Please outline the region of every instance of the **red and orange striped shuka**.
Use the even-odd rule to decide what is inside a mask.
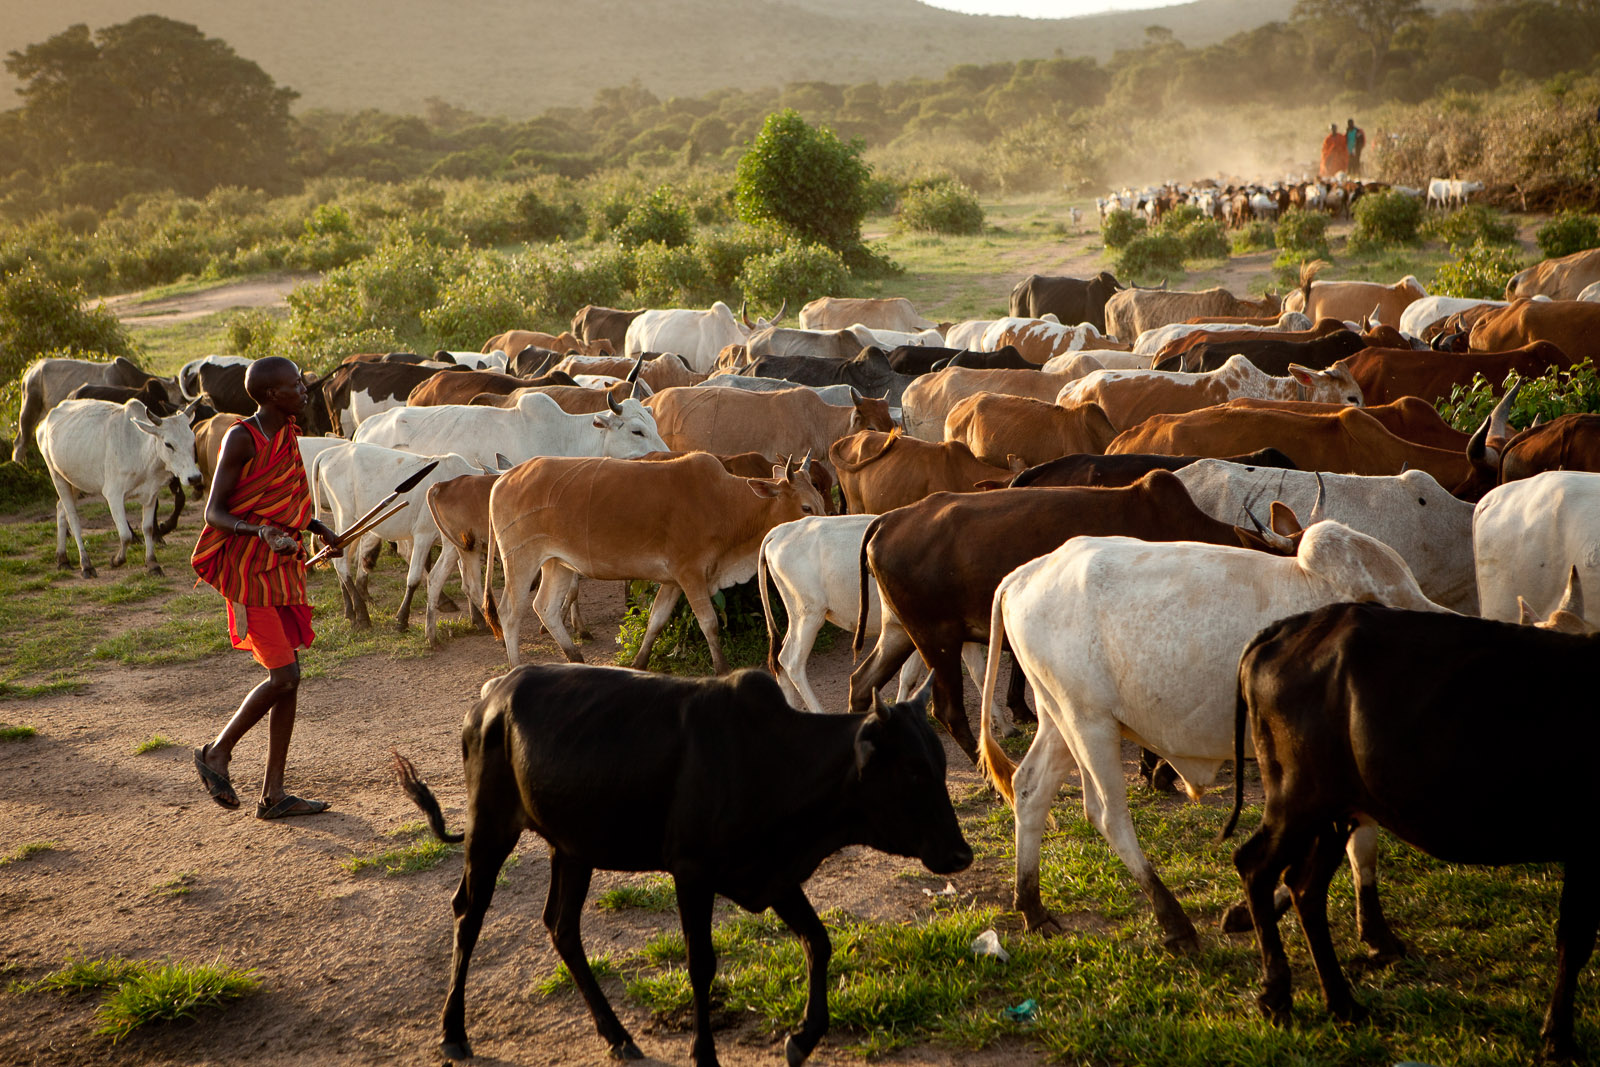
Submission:
[[[293,648],[309,646],[312,637],[303,558],[299,555],[278,555],[257,536],[241,536],[207,525],[202,531],[190,561],[199,578],[218,590],[228,601],[230,634],[234,647],[249,650],[270,669],[291,660]],[[257,454],[246,464],[226,505],[228,511],[252,524],[275,526],[299,539],[313,511],[308,483],[296,441],[300,431],[291,419],[270,441],[250,421],[240,421],[255,440]],[[291,616],[272,628],[279,644],[282,630],[290,633],[287,649],[256,648],[244,617],[258,615],[259,608],[278,608],[277,614]]]

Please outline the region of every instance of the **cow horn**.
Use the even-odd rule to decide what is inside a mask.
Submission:
[[[1247,507],[1244,512],[1250,520],[1259,536],[1271,546],[1280,550],[1292,553],[1295,547],[1291,539],[1277,533],[1263,524],[1251,509]]]
[[[635,363],[624,380],[631,384],[637,383],[644,358],[642,351],[637,358]]]
[[[776,314],[771,317],[768,321],[775,324],[780,321],[784,316],[787,306],[786,296],[782,301]]]
[[[809,476],[809,472],[812,461],[812,451],[809,447],[798,469],[798,473]]]
[[[1542,411],[1536,414],[1535,417],[1529,428],[1536,428],[1543,423],[1543,416]]]
[[[614,414],[622,414],[623,410],[611,392],[607,389],[606,394],[607,406]]]
[[[1492,415],[1484,420],[1470,438],[1465,451],[1468,460],[1475,468],[1484,467],[1493,480],[1497,482],[1499,474],[1500,455],[1498,450],[1490,448],[1487,443],[1492,419]]]
[[[1321,473],[1317,471],[1316,478],[1318,490],[1311,512],[1305,525],[1310,526],[1326,518],[1324,510],[1326,491],[1324,480]]]
[[[739,316],[744,325],[749,329],[756,329],[755,323],[751,322],[747,314],[747,300],[742,298]]]
[[[1523,382],[1520,378],[1496,405],[1490,416],[1489,438],[1502,439],[1507,436],[1507,427],[1512,404],[1522,388]]]

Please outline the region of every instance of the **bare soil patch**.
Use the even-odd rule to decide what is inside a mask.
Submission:
[[[143,293],[124,294],[104,299],[99,305],[112,310],[123,323],[144,326],[169,325],[190,321],[223,311],[253,308],[285,308],[288,293],[299,285],[318,280],[321,275],[315,272],[281,272],[242,279],[191,292],[146,299]]]

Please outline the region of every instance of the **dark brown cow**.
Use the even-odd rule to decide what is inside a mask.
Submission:
[[[630,323],[647,309],[623,310],[587,304],[577,312],[572,320],[570,332],[585,342],[609,341],[614,351],[620,353],[624,351],[627,330]]]
[[[1022,466],[994,466],[976,459],[965,445],[959,442],[932,443],[904,436],[899,429],[887,433],[868,430],[837,440],[829,450],[829,459],[835,468],[848,510],[856,514],[880,514],[939,492],[974,492],[983,487],[979,483],[1005,484]]]
[[[1316,322],[1310,330],[1264,332],[1259,330],[1199,330],[1188,333],[1169,342],[1160,349],[1152,364],[1186,352],[1197,345],[1210,342],[1233,342],[1259,339],[1266,337],[1277,340],[1299,342],[1312,340],[1347,329],[1343,321],[1331,318],[1324,318]],[[1272,318],[1256,324],[1271,325],[1277,322],[1278,318]]]
[[[945,439],[962,442],[981,461],[995,465],[1009,465],[1014,456],[1028,467],[1074,453],[1102,453],[1117,433],[1102,407],[1093,403],[1063,406],[1031,398],[1003,394],[981,393],[963,399],[950,410],[945,423]]]
[[[1084,454],[1066,456],[1028,468],[1014,476],[1010,484],[1012,488],[1039,487],[1121,487],[1133,484],[1153,470],[1177,471],[1202,458],[1195,456],[1171,456],[1148,454],[1099,455]],[[1296,470],[1292,460],[1277,449],[1269,448],[1255,452],[1223,459],[1247,467],[1266,467]]]
[[[1573,363],[1560,348],[1547,341],[1538,341],[1513,351],[1454,353],[1371,347],[1339,361],[1355,378],[1368,405],[1385,403],[1409,396],[1433,403],[1449,397],[1454,386],[1469,386],[1475,375],[1481,374],[1497,396],[1502,391],[1505,378],[1514,371],[1525,377],[1538,377],[1552,367],[1568,369]]]
[[[870,707],[874,692],[895,675],[912,651],[920,652],[932,670],[935,715],[974,762],[978,751],[963,705],[961,673],[963,644],[988,642],[993,594],[1001,579],[1020,565],[1056,549],[1073,536],[1126,535],[1154,541],[1189,540],[1266,549],[1265,542],[1253,534],[1210,518],[1196,507],[1182,483],[1168,471],[1153,471],[1134,485],[1122,488],[1026,488],[980,494],[939,493],[881,516],[866,529],[861,553],[862,589],[869,567],[883,593],[885,610],[893,612],[903,628],[885,627],[874,650],[854,671],[850,685],[851,708]],[[854,647],[863,645],[865,603],[863,598]]]
[[[1573,414],[1564,415],[1519,433],[1497,448],[1492,430],[1480,454],[1469,446],[1469,455],[1486,470],[1497,475],[1497,484],[1518,480],[1546,471],[1567,470],[1600,473],[1600,414]]]

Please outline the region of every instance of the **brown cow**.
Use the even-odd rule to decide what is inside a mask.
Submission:
[[[421,381],[407,394],[407,406],[419,407],[452,404],[467,404],[476,396],[483,393],[495,393],[506,395],[534,384],[533,380],[490,370],[459,370],[446,374],[436,374]]]
[[[668,353],[645,359],[641,365],[638,377],[655,393],[667,388],[698,385],[708,377],[691,370],[679,356]],[[552,373],[558,371],[571,375],[605,375],[625,379],[633,370],[636,360],[626,357],[568,356],[551,368]]]
[[[1026,467],[1074,453],[1100,454],[1119,432],[1097,404],[1088,403],[1065,406],[1025,397],[980,392],[961,401],[947,415],[944,433],[946,441],[959,441],[984,463],[1009,465],[1011,458],[1020,458]]]
[[[884,298],[858,298],[820,297],[809,302],[800,311],[798,320],[800,328],[812,330],[842,330],[859,323],[869,328],[903,332],[915,332],[935,328],[939,325],[922,317],[908,299],[902,297]]]
[[[1508,281],[1505,294],[1507,301],[1541,295],[1548,296],[1555,300],[1575,300],[1588,285],[1600,280],[1600,249],[1589,249],[1558,258],[1545,260],[1518,273]]]
[[[1283,309],[1280,298],[1271,292],[1258,301],[1239,298],[1219,287],[1197,292],[1180,292],[1129,288],[1115,294],[1106,303],[1107,333],[1122,341],[1133,342],[1145,330],[1198,317],[1213,322],[1217,316],[1278,316]]]
[[[717,590],[755,577],[760,541],[774,525],[824,512],[823,502],[810,480],[785,467],[775,468],[772,480],[741,478],[728,474],[714,456],[697,454],[655,464],[600,458],[541,457],[525,462],[501,477],[491,491],[485,617],[505,644],[511,665],[518,663],[521,609],[537,573],[541,580],[535,608],[548,631],[572,663],[583,660],[560,615],[579,576],[608,580],[645,579],[661,583],[633,667],[643,669],[681,594],[686,596],[706,638],[719,675],[730,669],[719,642],[717,615],[710,598]],[[497,549],[504,560],[506,617],[499,619],[490,581]]]
[[[1343,320],[1328,318],[1316,320],[1311,330],[1269,331],[1198,330],[1182,335],[1163,345],[1152,361],[1152,366],[1174,355],[1180,355],[1200,344],[1210,342],[1230,342],[1266,339],[1299,342],[1314,340],[1347,328]]]
[[[1537,377],[1553,366],[1565,370],[1573,364],[1561,349],[1546,341],[1538,341],[1521,348],[1505,352],[1446,353],[1390,348],[1368,348],[1342,360],[1335,366],[1344,367],[1354,376],[1368,404],[1387,403],[1410,395],[1431,403],[1450,397],[1453,387],[1469,387],[1475,375],[1481,374],[1497,396],[1502,391],[1505,378],[1513,371],[1525,377]]]
[[[1156,416],[1118,436],[1107,449],[1107,454],[1146,453],[1224,457],[1272,446],[1290,456],[1301,470],[1373,475],[1395,475],[1405,468],[1425,470],[1460,499],[1475,501],[1495,483],[1476,468],[1464,453],[1432,448],[1401,439],[1361,409],[1346,408],[1332,414],[1310,414],[1276,409],[1220,406],[1182,414]]]
[[[592,343],[604,340],[610,343],[614,351],[620,353],[625,349],[627,326],[647,309],[624,310],[592,305],[586,305],[575,314],[571,324],[570,332],[582,341]]]
[[[967,397],[982,392],[1031,397],[1052,403],[1063,385],[1076,379],[1075,374],[1013,369],[994,370],[951,367],[920,376],[907,387],[902,397],[902,419],[908,435],[930,441],[942,441],[947,417],[954,406]]]
[[[1408,275],[1392,285],[1363,281],[1316,281],[1316,275],[1329,264],[1321,259],[1301,264],[1299,288],[1285,297],[1283,304],[1285,310],[1301,311],[1316,320],[1326,317],[1359,322],[1368,321],[1398,328],[1401,315],[1410,304],[1427,295],[1426,291],[1414,276]]]
[[[976,745],[963,705],[961,672],[963,644],[988,642],[991,602],[1000,580],[1016,567],[1054,550],[1073,536],[1125,535],[1151,540],[1193,540],[1266,549],[1258,536],[1219,522],[1201,512],[1177,477],[1165,470],[1153,472],[1126,488],[1024,488],[980,495],[941,493],[880,516],[868,527],[861,547],[862,589],[869,566],[883,595],[885,610],[900,620],[901,628],[885,627],[875,648],[850,677],[851,709],[869,706],[874,692],[895,674],[913,650],[920,652],[933,672],[935,714],[970,758],[976,759]],[[855,647],[860,649],[865,626],[858,617]]]
[[[479,393],[467,403],[474,406],[489,406],[501,408],[514,408],[522,395],[532,392],[544,393],[554,399],[563,410],[570,414],[584,414],[609,409],[608,396],[619,403],[632,395],[632,386],[626,382],[618,382],[608,390],[561,384],[543,385],[530,385],[507,394]]]
[[[1391,433],[1407,441],[1453,452],[1464,452],[1470,438],[1469,434],[1457,430],[1444,419],[1433,405],[1415,397],[1404,397],[1386,404],[1365,406],[1361,409],[1381,424]],[[1311,414],[1334,414],[1348,405],[1264,400],[1253,398],[1240,398],[1228,402],[1227,407],[1260,409],[1269,408]]]
[[[615,355],[616,351],[610,340],[604,338],[585,342],[570,332],[564,332],[558,335],[524,330],[511,330],[490,338],[479,351],[486,353],[498,350],[513,358],[528,347],[550,350],[564,355],[574,352],[583,355]]]
[[[1588,358],[1600,361],[1600,303],[1571,301],[1544,301],[1519,300],[1486,314],[1472,326],[1469,345],[1473,351],[1502,352],[1528,345],[1540,340],[1551,342],[1576,363]]]
[[[770,456],[757,452],[752,451],[716,457],[730,475],[748,478],[768,478],[774,469],[808,457]],[[824,502],[826,515],[838,513],[833,501],[834,479],[824,463],[814,462],[808,465],[808,476]],[[679,451],[658,451],[636,458],[643,462],[656,462],[677,458],[692,453]]]
[[[1566,470],[1600,473],[1600,415],[1574,413],[1560,416],[1550,422],[1537,425],[1521,432],[1502,444],[1496,442],[1492,429],[1481,442],[1476,434],[1467,452],[1478,467],[1500,483],[1523,479],[1545,471]]]
[[[1137,425],[1153,415],[1197,410],[1241,397],[1362,405],[1363,395],[1349,371],[1336,367],[1321,371],[1290,363],[1290,375],[1281,378],[1262,371],[1242,355],[1234,355],[1218,370],[1196,373],[1143,370],[1099,370],[1064,387],[1056,399],[1058,405],[1096,403],[1119,432]]]
[[[965,445],[957,441],[937,444],[906,437],[897,429],[890,432],[865,431],[837,440],[829,451],[849,513],[878,514],[921,499],[935,492],[973,492],[983,487],[979,483],[1004,484],[1026,464],[995,466],[976,459]]]
[[[739,389],[667,388],[643,401],[656,417],[658,431],[670,449],[728,454],[751,451],[769,454],[822,457],[836,440],[863,429],[891,430],[895,427],[887,405],[882,399],[859,397],[851,408],[827,403],[815,390],[803,387],[762,393]]]

